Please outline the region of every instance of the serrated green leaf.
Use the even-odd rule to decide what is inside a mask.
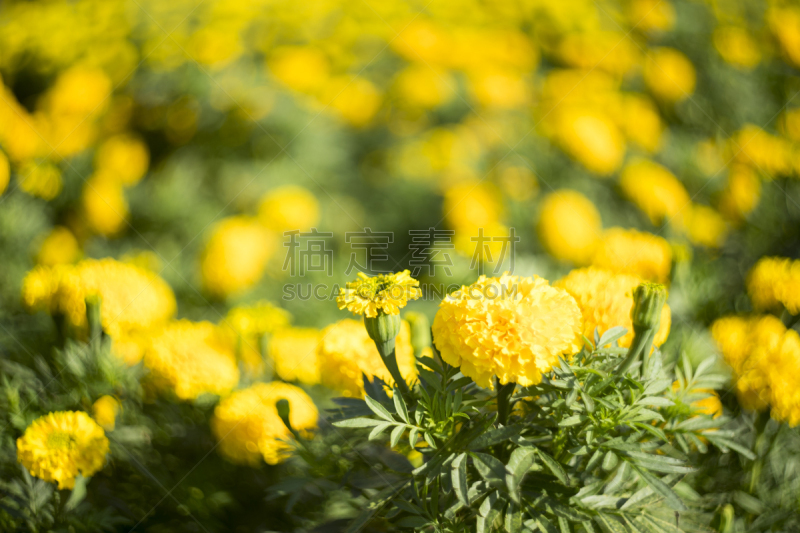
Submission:
[[[384,423],[378,420],[365,418],[354,418],[333,422],[332,425],[336,427],[343,428],[362,428],[371,427]]]
[[[563,468],[552,456],[541,450],[537,450],[537,453],[542,461],[558,480],[565,485],[570,485],[569,477]]]
[[[389,422],[395,423],[395,420],[389,411],[381,404],[369,396],[365,396],[365,401],[368,407],[378,416]]]
[[[486,497],[479,508],[479,515],[483,517],[487,517],[491,514],[493,509],[497,504],[499,500],[498,491],[491,491]]]
[[[635,465],[633,465],[634,470],[639,474],[640,478],[646,482],[654,491],[664,497],[667,505],[672,509],[678,511],[685,511],[689,509],[686,506],[674,491],[663,481],[645,469]]]
[[[600,512],[594,519],[595,523],[597,523],[601,530],[606,533],[627,533],[624,527],[616,518]]]
[[[473,458],[474,465],[483,479],[490,485],[495,487],[499,487],[505,485],[505,466],[496,458],[490,455],[476,452],[469,453]]]
[[[573,415],[566,418],[559,422],[558,425],[560,427],[569,427],[578,425],[585,421],[587,417],[583,415]]]

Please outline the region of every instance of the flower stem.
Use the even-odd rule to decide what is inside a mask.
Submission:
[[[655,334],[655,328],[638,326],[634,326],[634,338],[629,349],[627,357],[620,365],[617,370],[618,375],[624,375],[636,361],[640,361],[645,362],[649,356]]]
[[[395,352],[395,339],[393,339],[383,342],[374,341],[381,358],[383,361],[396,385],[400,390],[402,394],[407,394],[409,390],[408,386],[399,369]]]
[[[495,376],[495,387],[497,391],[497,401],[498,423],[503,425],[507,424],[508,417],[510,413],[510,400],[516,387],[516,382],[511,382],[501,386],[498,379]]]

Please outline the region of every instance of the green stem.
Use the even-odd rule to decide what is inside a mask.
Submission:
[[[259,346],[258,346],[261,357],[264,364],[264,372],[262,376],[264,380],[271,381],[274,376],[274,361],[269,361],[269,354],[268,350],[270,337],[268,334],[264,333],[259,336],[258,342]],[[240,344],[242,341],[241,336],[240,338]]]
[[[86,312],[89,329],[89,343],[93,344],[100,341],[102,336],[103,331],[101,321],[101,302],[99,296],[88,296],[85,300]]]
[[[395,384],[404,395],[409,393],[409,388],[398,367],[395,351],[395,338],[385,342],[375,342],[377,349]]]
[[[634,326],[634,337],[625,360],[620,365],[617,370],[618,375],[624,375],[636,361],[646,361],[649,356],[655,334],[655,328],[651,328],[638,326]]]
[[[501,386],[498,379],[495,376],[495,387],[497,391],[497,401],[498,423],[505,426],[507,423],[508,417],[510,413],[510,400],[516,387],[516,382],[511,382]]]

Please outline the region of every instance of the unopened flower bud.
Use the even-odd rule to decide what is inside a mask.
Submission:
[[[381,345],[389,343],[393,343],[401,328],[401,319],[399,315],[385,314],[380,311],[376,317],[365,317],[364,322],[367,332],[372,340]]]
[[[648,282],[643,282],[634,291],[634,304],[631,311],[632,326],[642,328],[658,328],[662,310],[667,298],[667,291],[665,286],[661,284]]]
[[[289,430],[292,431],[292,427],[290,421],[290,405],[287,399],[281,399],[276,402],[276,408],[279,416]]]

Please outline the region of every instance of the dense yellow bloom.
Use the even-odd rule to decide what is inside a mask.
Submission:
[[[750,272],[747,279],[747,291],[755,309],[760,311],[767,310],[779,310],[782,306],[793,315],[800,315],[800,260],[794,260],[776,257],[765,257],[760,259]]]
[[[366,374],[370,379],[374,376],[379,378],[391,386],[394,382],[385,366],[373,341],[369,336],[362,321],[344,319],[323,329],[317,353],[322,384],[347,396],[360,397],[364,394],[362,374]],[[412,382],[416,377],[416,371],[414,353],[410,338],[410,328],[404,320],[396,340],[395,353],[399,369],[405,381]]]
[[[595,329],[601,335],[610,328],[620,326],[626,327],[629,332],[618,341],[621,347],[629,347],[634,335],[631,314],[634,302],[633,292],[642,280],[635,276],[590,267],[572,271],[553,285],[565,290],[575,299],[581,311],[583,319],[583,335],[593,340]],[[671,324],[671,313],[668,305],[663,305],[658,330],[653,341],[656,346],[661,346],[667,339]]]
[[[193,400],[206,393],[221,395],[227,394],[238,384],[239,375],[233,347],[224,334],[218,327],[208,322],[193,323],[187,320],[179,320],[170,324],[152,338],[144,354],[144,365],[150,372],[150,382],[159,390],[173,392],[180,400]]]
[[[791,140],[795,142],[800,142],[800,108],[787,109],[780,120],[779,125],[783,134]]]
[[[800,66],[800,10],[795,6],[779,7],[777,5],[768,9],[765,17],[772,32],[778,41],[785,56],[790,62],[796,66]]]
[[[735,161],[755,168],[772,176],[786,175],[791,172],[794,155],[791,144],[785,139],[768,133],[758,126],[747,124],[729,140],[729,148]]]
[[[566,35],[558,45],[556,53],[561,61],[570,66],[590,70],[596,68],[614,75],[623,76],[637,66],[639,59],[639,51],[635,43],[626,37],[625,33],[617,31],[608,31],[592,30],[585,32],[578,32]]]
[[[76,115],[82,117],[98,113],[106,103],[112,89],[111,81],[103,71],[98,69],[78,66],[69,69],[60,75],[48,93],[46,107],[51,114],[58,115]]]
[[[29,273],[23,282],[23,301],[30,310],[47,309],[52,313],[64,314],[69,324],[82,329],[87,327],[85,299],[89,296],[99,296],[101,300],[101,322],[104,330],[113,337],[122,332],[146,328],[166,322],[173,316],[176,310],[175,296],[165,281],[152,272],[107,258],[102,260],[90,259],[84,260],[74,265],[62,265],[50,268],[38,267]]]
[[[675,225],[679,228],[684,231],[691,242],[696,245],[714,248],[720,247],[724,242],[728,234],[728,226],[720,214],[712,208],[707,206],[696,204],[690,204],[687,209],[683,210],[675,221]]]
[[[653,224],[659,225],[666,219],[674,217],[690,204],[690,197],[682,183],[666,168],[649,160],[639,159],[627,164],[620,176],[620,186],[624,195],[648,216]]]
[[[204,287],[215,296],[224,297],[239,292],[256,284],[263,275],[267,263],[273,251],[274,237],[254,219],[241,216],[234,216],[223,220],[215,225],[207,242],[201,260],[201,273]]]
[[[607,114],[598,109],[588,108],[568,107],[563,109],[557,109],[553,119],[555,126],[555,140],[566,153],[582,164],[589,170],[599,175],[609,175],[618,169],[622,163],[626,148],[625,140],[617,125]]]
[[[90,228],[100,235],[111,236],[117,234],[125,228],[129,212],[128,204],[125,198],[122,185],[111,176],[104,174],[94,174],[87,181],[84,187],[82,197],[82,205],[83,213]]]
[[[779,346],[770,362],[767,372],[770,380],[771,404],[771,417],[777,420],[786,422],[793,427],[800,424],[800,335],[794,330],[788,330],[783,337]]]
[[[93,419],[106,431],[113,431],[115,428],[116,417],[120,410],[120,404],[113,396],[105,395],[94,402],[92,409]]]
[[[232,462],[256,466],[263,460],[272,465],[282,462],[290,456],[292,435],[280,417],[276,405],[279,400],[286,400],[289,404],[289,424],[305,438],[309,437],[318,424],[318,411],[313,402],[303,390],[295,386],[279,382],[256,384],[246,389],[235,392],[221,401],[216,408],[210,423],[212,430],[219,441],[219,452]]]
[[[127,134],[121,134],[107,139],[98,147],[95,157],[95,168],[114,179],[127,186],[134,185],[144,176],[147,171],[149,163],[149,152],[145,144],[139,139]]]
[[[307,232],[318,223],[320,213],[319,204],[315,196],[304,187],[289,185],[274,189],[265,194],[260,201],[258,216],[261,223],[271,230],[281,235],[287,231],[294,231]]]
[[[260,301],[254,304],[234,307],[228,313],[224,321],[225,325],[231,328],[239,335],[257,337],[266,333],[271,333],[288,326],[291,317],[288,312],[266,301]]]
[[[81,255],[81,250],[77,240],[70,230],[62,226],[55,226],[42,242],[36,255],[36,260],[37,264],[45,266],[52,266],[60,264],[68,264],[73,263],[79,259]]]
[[[399,310],[407,305],[409,299],[413,300],[419,298],[421,294],[418,281],[410,277],[409,271],[405,270],[400,272],[391,274],[381,274],[371,277],[362,272],[358,272],[358,279],[347,283],[345,288],[340,289],[340,293],[336,300],[339,309],[346,309],[355,314],[367,317],[375,317],[379,314],[395,315],[399,314]]]
[[[634,229],[626,229],[615,227],[605,231],[591,259],[591,265],[603,269],[635,275],[644,280],[668,284],[673,258],[672,250],[668,242],[661,237],[645,232],[641,232]]]
[[[133,366],[141,362],[144,356],[145,351],[150,344],[151,337],[161,332],[162,324],[157,324],[149,328],[137,329],[126,331],[122,331],[116,334],[112,340],[112,352],[117,358],[128,366]]]
[[[525,79],[517,73],[493,68],[472,72],[469,78],[471,92],[475,100],[484,107],[502,109],[513,109],[523,105],[530,99],[529,90]]]
[[[757,65],[761,59],[761,53],[756,42],[746,29],[733,26],[725,26],[717,28],[714,32],[713,37],[714,45],[720,55],[726,62],[743,69],[751,69]]]
[[[371,82],[364,78],[348,76],[340,76],[332,79],[326,84],[322,102],[329,106],[344,120],[351,125],[357,127],[365,127],[370,123],[380,107],[382,100],[382,96]]]
[[[32,475],[52,483],[57,483],[59,489],[73,489],[76,476],[90,477],[104,466],[106,456],[109,450],[109,443],[102,428],[84,412],[64,411],[51,413],[35,420],[17,440],[17,459]]]
[[[0,151],[0,195],[6,190],[10,179],[10,164],[8,158],[4,152]]]
[[[696,81],[696,75],[694,67],[687,57],[676,49],[661,47],[650,51],[647,55],[643,71],[644,81],[651,93],[660,99],[669,102],[678,102],[686,99],[694,92]]]
[[[472,285],[463,287],[442,301],[432,326],[434,342],[445,362],[460,367],[462,374],[470,377],[480,386],[490,388],[493,375],[502,383],[516,382],[524,386],[540,383],[543,374],[557,364],[559,356],[571,356],[582,348],[580,310],[572,297],[562,289],[551,287],[547,281],[539,277],[525,278],[505,274],[496,278],[481,277]]]
[[[617,119],[624,134],[630,141],[649,153],[656,153],[661,145],[664,127],[658,110],[649,98],[637,95],[624,95],[620,103],[621,109]]]
[[[314,48],[308,47],[283,47],[274,49],[268,61],[268,65],[273,75],[290,88],[299,92],[311,94],[321,89],[328,80],[329,72],[328,60],[322,52]]]
[[[39,197],[45,200],[51,200],[60,194],[63,184],[60,170],[52,164],[48,163],[38,163],[34,161],[28,161],[20,166],[18,170],[19,188],[25,192],[33,196]]]
[[[500,195],[494,186],[485,182],[466,182],[451,187],[445,192],[442,210],[448,227],[452,229],[488,227],[499,219],[503,212],[503,208]]]
[[[319,362],[317,358],[317,349],[320,339],[320,331],[313,328],[284,328],[273,334],[269,340],[268,355],[274,366],[275,373],[283,380],[288,382],[295,381],[309,385],[319,384],[320,380]]]
[[[425,64],[412,64],[398,74],[395,80],[395,85],[398,95],[399,105],[428,109],[435,108],[449,100],[454,92],[455,82],[447,71],[437,70]]]
[[[674,8],[670,2],[663,0],[631,0],[628,5],[628,20],[635,28],[645,31],[666,31],[672,29],[674,24],[675,16]]]
[[[569,190],[559,190],[546,196],[541,205],[537,228],[539,239],[544,249],[551,255],[557,259],[580,265],[588,263],[594,251],[602,232],[602,224],[599,213],[593,203],[587,198],[578,192]]]

